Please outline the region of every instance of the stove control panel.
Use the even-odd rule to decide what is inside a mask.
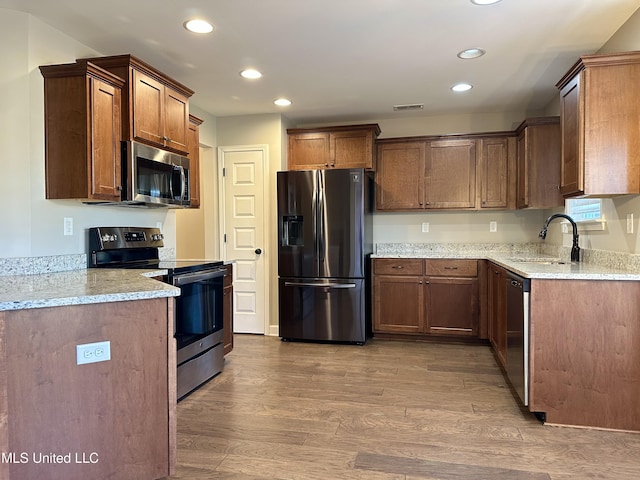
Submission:
[[[118,237],[116,234],[106,234],[106,233],[101,236],[102,243],[103,241],[104,243],[117,241]]]
[[[133,258],[140,260],[144,252],[156,259],[158,258],[158,249],[163,246],[164,237],[159,228],[143,227],[91,227],[88,232],[89,247],[88,254],[88,267],[94,267],[109,263],[114,263],[124,258]],[[131,253],[135,251],[139,253]]]
[[[125,232],[124,234],[124,238],[126,242],[142,242],[146,241],[146,236],[144,231],[131,231],[129,232]]]

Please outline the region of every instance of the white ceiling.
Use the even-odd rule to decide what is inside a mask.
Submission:
[[[476,6],[468,0],[39,0],[0,0],[0,6],[29,13],[104,55],[131,53],[196,91],[191,103],[216,116],[225,116],[281,112],[296,123],[365,121],[411,114],[392,111],[393,104],[425,103],[423,115],[503,111],[539,112],[557,95],[555,84],[582,54],[595,53],[640,6],[640,0],[504,0],[492,6]],[[215,25],[214,33],[200,36],[186,31],[182,22],[194,17],[203,17]],[[488,53],[477,60],[463,60],[456,57],[457,52],[470,47],[484,48]],[[244,67],[253,67],[263,72],[263,79],[250,81],[238,76]],[[460,81],[470,82],[475,88],[463,94],[453,94],[449,86]],[[292,99],[293,105],[285,109],[272,104],[273,99],[283,96]]]

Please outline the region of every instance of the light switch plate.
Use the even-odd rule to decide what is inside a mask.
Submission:
[[[73,218],[69,217],[64,217],[64,234],[65,236],[69,236],[73,235]]]
[[[421,226],[421,229],[422,233],[428,233],[429,231],[429,223],[427,222],[423,222]]]
[[[489,231],[492,232],[497,232],[497,222],[495,221],[491,221],[489,224]]]

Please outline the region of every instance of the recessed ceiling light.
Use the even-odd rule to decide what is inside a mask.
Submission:
[[[456,92],[464,92],[469,90],[473,88],[472,85],[465,83],[460,83],[452,86],[451,89],[452,90]]]
[[[291,105],[292,102],[289,100],[285,98],[281,98],[274,100],[274,104],[278,105],[279,106],[287,106]]]
[[[502,0],[471,0],[471,3],[478,5],[489,5],[497,3],[501,1]]]
[[[484,55],[486,52],[485,50],[478,48],[470,48],[459,52],[457,56],[462,59],[472,59],[477,58]]]
[[[213,31],[213,25],[204,20],[198,19],[193,19],[184,23],[184,27],[189,31],[195,33],[209,33]]]
[[[252,79],[257,79],[262,77],[262,73],[255,69],[246,69],[240,72],[240,74],[243,78]]]

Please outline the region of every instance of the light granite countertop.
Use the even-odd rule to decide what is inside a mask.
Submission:
[[[76,270],[41,274],[0,276],[0,311],[28,309],[133,300],[180,296],[180,289],[152,278],[166,274],[166,270],[93,269]]]
[[[533,279],[594,280],[613,280],[640,281],[640,270],[633,268],[634,261],[625,262],[617,258],[607,258],[603,260],[591,252],[583,251],[583,256],[593,261],[570,262],[567,253],[563,251],[543,253],[538,245],[447,244],[443,245],[427,244],[379,244],[371,258],[414,258],[431,259],[444,258],[489,260],[523,277]],[[629,267],[624,269],[621,264]]]

